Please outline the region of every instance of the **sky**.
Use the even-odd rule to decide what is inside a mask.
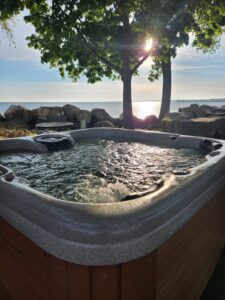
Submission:
[[[0,30],[0,102],[63,102],[76,102],[122,101],[122,85],[121,81],[112,81],[105,78],[100,83],[92,84],[88,84],[86,78],[80,78],[77,83],[72,83],[69,79],[63,80],[56,69],[50,69],[48,65],[40,63],[40,55],[38,51],[28,47],[25,38],[34,31],[30,25],[24,23],[23,18],[23,13],[14,20],[13,29],[14,45],[10,43],[5,33]],[[178,54],[172,63],[172,99],[175,100],[225,98],[225,36],[223,36],[221,42],[221,46],[215,54],[205,54],[198,52],[189,45],[178,50]],[[151,64],[150,59],[144,63],[140,69],[140,77],[133,77],[132,86],[133,101],[149,101],[161,99],[162,85],[162,79],[151,83],[147,80],[148,74]]]

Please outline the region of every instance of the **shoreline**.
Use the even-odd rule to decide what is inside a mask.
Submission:
[[[15,102],[0,102],[0,113],[4,114],[10,105],[20,105],[30,110],[35,109],[41,107],[46,107],[46,106],[50,107],[57,106],[61,107],[67,104],[70,104],[79,108],[83,110],[87,110],[91,111],[92,109],[97,108],[105,109],[113,118],[117,118],[121,115],[122,111],[123,104],[119,101],[99,102],[80,102],[76,101],[72,102],[68,101],[62,102],[37,102],[39,101],[31,102]],[[139,118],[143,118],[150,114],[158,116],[160,109],[161,101],[152,100],[150,101],[133,101],[133,114]],[[190,105],[194,103],[201,105],[205,104],[213,106],[221,106],[225,105],[225,99],[219,98],[221,99],[201,99],[179,100],[171,100],[171,107],[170,112],[178,112],[179,108],[185,107]]]

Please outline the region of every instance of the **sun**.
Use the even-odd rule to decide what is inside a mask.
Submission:
[[[146,40],[145,49],[144,47],[145,51],[148,51],[152,48],[153,44],[153,40],[152,39],[148,39]]]

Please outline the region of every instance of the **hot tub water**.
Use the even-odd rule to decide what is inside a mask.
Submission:
[[[119,142],[101,140],[96,142],[90,141],[88,142],[76,143],[74,148],[68,150],[51,153],[39,154],[28,154],[28,153],[9,155],[2,155],[0,158],[0,164],[4,165],[15,172],[16,176],[29,180],[32,188],[60,199],[79,202],[94,202],[99,203],[120,201],[130,193],[147,191],[155,188],[160,179],[165,180],[172,174],[178,170],[185,171],[202,163],[205,162],[205,155],[200,151],[192,149],[183,149],[165,148],[135,143]]]

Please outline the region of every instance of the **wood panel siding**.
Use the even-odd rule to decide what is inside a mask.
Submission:
[[[225,194],[221,193],[206,206],[196,215],[180,230],[168,241],[157,250],[157,299],[164,300],[181,300],[179,299],[192,300],[199,299],[201,293],[205,287],[223,249],[225,238],[225,220],[224,216],[225,208]]]
[[[48,254],[5,221],[0,219],[0,299],[7,300],[106,300],[190,300],[198,300],[211,274],[223,248],[225,241],[225,220],[224,216],[225,206],[225,191],[222,191],[202,209],[170,239],[155,251],[144,257],[122,264],[111,266],[99,267],[83,266],[63,261]]]

